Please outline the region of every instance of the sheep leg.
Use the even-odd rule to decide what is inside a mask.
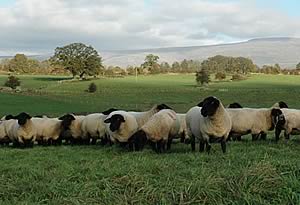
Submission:
[[[281,129],[277,128],[275,130],[275,141],[278,142],[279,140],[280,135],[281,131]]]
[[[265,133],[261,133],[260,139],[262,140],[266,140],[267,138],[267,134]]]
[[[98,138],[92,138],[91,143],[91,145],[96,145],[97,139]]]
[[[192,151],[195,151],[195,137],[193,134],[190,138],[191,146]]]
[[[199,144],[199,152],[204,152],[205,146],[205,142],[201,140]]]
[[[161,143],[162,147],[161,145],[161,153],[164,153],[166,150],[167,141],[166,140],[162,140]]]
[[[252,134],[252,141],[256,141],[258,138],[259,134]]]
[[[210,154],[211,146],[207,140],[205,143],[206,146],[206,150],[208,154]]]
[[[290,136],[289,132],[285,131],[284,135],[285,137],[285,142],[288,143],[289,138],[290,140]]]
[[[224,154],[226,153],[226,141],[224,137],[223,137],[221,141],[221,147]]]
[[[167,150],[170,150],[173,138],[169,138],[167,142]]]
[[[237,141],[241,141],[241,136],[238,136],[236,137]]]

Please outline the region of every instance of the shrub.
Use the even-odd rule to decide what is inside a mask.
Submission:
[[[235,81],[244,80],[246,79],[246,77],[242,75],[238,74],[234,74],[234,76],[233,74],[231,80]]]
[[[13,89],[16,89],[16,87],[20,86],[21,82],[20,82],[19,78],[18,78],[14,76],[9,76],[7,80],[4,85],[4,86],[9,87]]]
[[[226,74],[223,72],[217,72],[215,75],[215,79],[220,80],[224,80],[226,78]]]
[[[96,92],[97,88],[97,87],[95,83],[90,83],[88,88],[88,92],[91,93],[92,93]]]
[[[196,72],[196,81],[197,83],[202,85],[207,84],[210,82],[210,76],[207,70],[203,69],[199,70],[201,71]]]

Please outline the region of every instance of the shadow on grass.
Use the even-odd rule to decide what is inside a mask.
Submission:
[[[36,80],[43,81],[55,81],[70,80],[74,78],[71,77],[39,77],[35,78]]]

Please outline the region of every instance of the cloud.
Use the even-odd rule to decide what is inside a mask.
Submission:
[[[58,46],[73,42],[82,42],[93,46],[99,50],[148,48],[174,46],[185,46],[209,44],[224,43],[234,41],[244,40],[255,37],[278,36],[300,36],[299,28],[300,20],[298,16],[290,16],[283,11],[263,8],[257,5],[255,1],[246,0],[242,1],[194,0],[185,1],[175,0],[94,0],[87,1],[81,0],[53,0],[49,1],[31,0],[16,0],[13,5],[0,8],[0,19],[5,19],[0,22],[0,54],[13,54],[17,52],[34,53],[50,53]]]

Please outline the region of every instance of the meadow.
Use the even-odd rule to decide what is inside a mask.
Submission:
[[[270,131],[267,141],[252,142],[248,136],[242,142],[228,142],[228,153],[223,155],[219,144],[213,145],[211,154],[192,152],[189,145],[175,143],[169,153],[157,154],[148,148],[141,152],[129,152],[117,146],[66,146],[48,147],[36,146],[31,149],[17,149],[9,147],[0,147],[0,204],[201,204],[300,204],[300,140],[298,136],[293,136],[287,145],[282,138],[278,143],[274,143],[274,133]],[[58,116],[70,112],[99,112],[112,107],[128,110],[148,110],[155,104],[164,103],[183,113],[206,97],[212,95],[218,97],[226,105],[233,102],[238,102],[245,107],[270,107],[276,102],[283,100],[292,108],[300,108],[299,98],[300,94],[300,78],[296,76],[274,75],[262,75],[256,74],[243,81],[233,82],[212,82],[206,89],[196,86],[194,75],[161,75],[145,76],[118,78],[76,82],[68,81],[69,77],[53,76],[18,76],[22,82],[22,92],[18,93],[0,92],[0,115],[15,114],[25,111],[33,115],[45,114],[49,116]],[[84,92],[92,81],[99,89],[94,93]],[[0,86],[4,83],[7,76],[0,76]]]

